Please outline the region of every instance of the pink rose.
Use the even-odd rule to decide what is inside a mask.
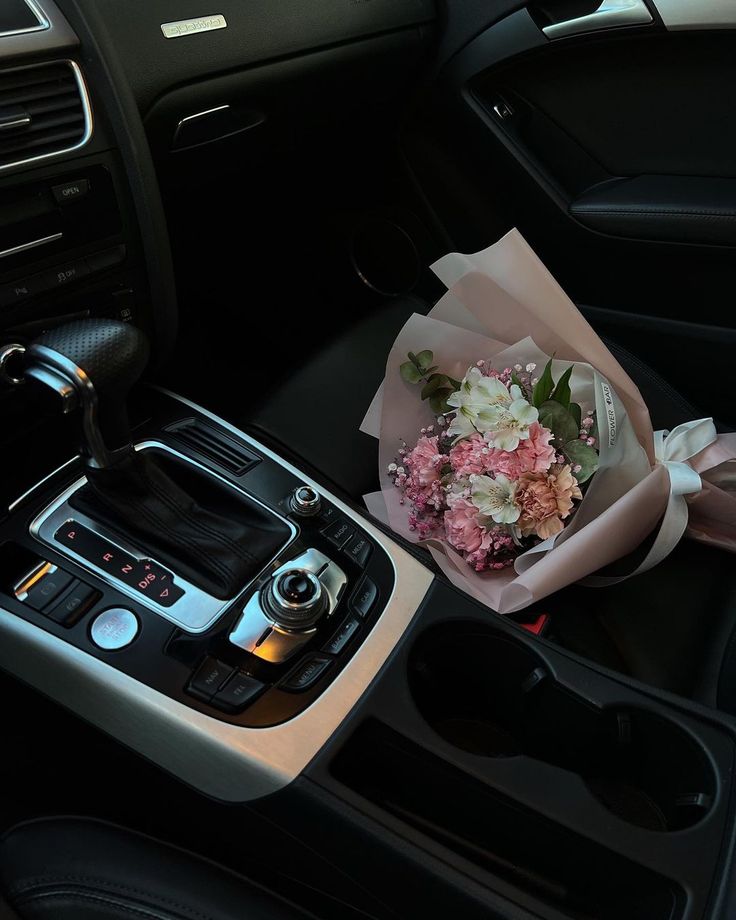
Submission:
[[[582,500],[582,494],[570,466],[555,466],[547,473],[525,473],[520,477],[516,494],[516,501],[522,512],[517,524],[524,536],[536,535],[544,540],[557,534],[564,528],[563,520],[569,517],[574,500]]]
[[[486,551],[491,547],[492,537],[478,522],[478,511],[473,504],[465,499],[455,499],[450,508],[444,515],[445,532],[449,543],[460,552],[475,553]]]
[[[483,454],[484,449],[488,452],[488,446],[481,435],[475,434],[468,438],[460,441],[453,446],[449,454],[449,460],[453,470],[459,477],[466,477],[474,474],[479,475],[487,471],[487,460],[488,454]]]

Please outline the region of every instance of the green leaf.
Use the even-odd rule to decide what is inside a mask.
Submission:
[[[524,391],[524,386],[521,381],[518,377],[515,371],[511,375],[511,383],[517,386]]]
[[[452,407],[447,405],[447,398],[455,391],[449,388],[442,388],[436,390],[434,394],[429,398],[430,406],[435,414],[444,414],[450,411]]]
[[[580,405],[575,403],[570,403],[569,410],[575,420],[579,430],[581,429],[582,421],[582,410]]]
[[[400,373],[403,380],[408,383],[413,384],[418,384],[422,379],[422,373],[412,361],[403,363],[400,367]]]
[[[549,400],[542,405],[539,410],[539,420],[542,425],[553,432],[556,446],[561,447],[579,436],[579,429],[570,411],[554,400]]]
[[[438,366],[432,366],[425,369],[425,375],[430,375],[434,373],[438,370]]]
[[[462,381],[457,380],[448,376],[447,379],[454,392],[460,390],[462,385]]]
[[[432,350],[424,350],[415,356],[417,365],[423,370],[429,368],[433,361],[434,357]]]
[[[594,448],[587,445],[584,441],[579,439],[573,440],[563,446],[563,452],[573,468],[579,465],[582,469],[574,474],[579,483],[584,483],[589,480],[598,469],[599,461],[598,455]]]
[[[433,374],[427,381],[421,392],[421,396],[422,400],[425,400],[432,396],[440,387],[447,388],[448,384],[448,380],[446,376],[441,374]]]
[[[551,399],[561,404],[566,408],[569,408],[571,399],[571,391],[569,383],[574,366],[570,366],[563,374],[551,395]]]
[[[552,359],[549,360],[542,375],[534,387],[532,400],[533,404],[536,408],[540,408],[543,404],[549,400],[554,387],[554,382],[551,371],[552,363]]]

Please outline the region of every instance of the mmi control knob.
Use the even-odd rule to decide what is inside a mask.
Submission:
[[[264,606],[267,613],[277,626],[292,631],[308,630],[314,626],[325,611],[327,604],[327,596],[319,579],[311,572],[305,569],[294,568],[282,573],[272,580],[264,592]]]

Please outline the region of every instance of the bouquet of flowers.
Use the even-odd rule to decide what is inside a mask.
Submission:
[[[360,428],[379,439],[381,492],[364,497],[369,510],[410,541],[422,543],[454,584],[501,614],[519,610],[574,581],[601,587],[646,571],[665,558],[684,535],[736,551],[736,434],[718,436],[712,419],[697,419],[668,432],[654,432],[646,405],[633,382],[519,234],[513,230],[497,244],[476,255],[449,254],[432,267],[449,290],[428,316],[412,315],[389,353],[384,381]]]
[[[572,364],[555,383],[551,359],[537,378],[535,362],[498,369],[483,358],[469,368],[461,382],[437,372],[432,351],[426,350],[415,355],[412,351],[401,368],[402,379],[413,384],[424,383],[421,394],[438,413],[436,423],[422,429],[420,438],[411,449],[404,443],[387,471],[409,505],[409,528],[423,540],[441,535],[476,572],[505,569],[527,549],[557,535],[569,521],[583,497],[583,489],[598,468],[597,433],[594,409],[572,402],[570,384]]]

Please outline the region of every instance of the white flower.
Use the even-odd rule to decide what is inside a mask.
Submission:
[[[494,425],[485,432],[485,438],[493,447],[505,451],[515,451],[522,440],[526,440],[530,435],[530,426],[539,419],[539,411],[522,398],[513,401],[505,411],[499,413]]]
[[[495,479],[485,476],[471,476],[472,502],[481,514],[491,517],[495,523],[512,524],[520,518],[520,511],[515,502],[517,485],[506,477],[498,473]]]

